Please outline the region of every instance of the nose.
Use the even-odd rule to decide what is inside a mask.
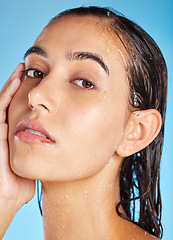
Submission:
[[[53,98],[53,88],[52,84],[45,79],[46,80],[43,80],[36,86],[31,89],[28,94],[28,103],[29,107],[33,110],[44,111],[51,113],[53,113],[55,110],[57,106],[56,105],[55,98]]]

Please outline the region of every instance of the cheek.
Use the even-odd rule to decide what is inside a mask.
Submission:
[[[93,174],[97,172],[104,167],[116,150],[117,147],[120,142],[122,137],[123,127],[123,118],[122,114],[115,114],[115,112],[112,112],[110,107],[95,107],[95,109],[93,105],[91,109],[86,109],[82,111],[78,111],[78,115],[77,115],[71,111],[69,114],[69,118],[70,120],[67,127],[65,127],[66,131],[64,133],[62,142],[65,144],[62,147],[65,149],[63,151],[65,155],[64,159],[66,159],[68,163],[67,166],[75,166],[79,174],[83,175],[87,173],[88,174]]]
[[[20,88],[14,98],[9,109],[9,120],[10,126],[9,130],[11,167],[18,175],[34,179],[47,180],[69,180],[81,177],[89,177],[99,172],[107,163],[116,150],[117,147],[121,140],[124,125],[125,113],[124,103],[121,104],[116,101],[109,94],[106,98],[103,93],[103,96],[96,99],[93,98],[90,102],[81,100],[79,101],[71,99],[64,104],[59,106],[58,110],[54,115],[50,116],[46,124],[50,131],[57,137],[57,141],[56,145],[49,148],[48,146],[31,146],[23,143],[17,144],[14,142],[13,137],[14,127],[21,117],[26,118],[29,112],[26,88]]]

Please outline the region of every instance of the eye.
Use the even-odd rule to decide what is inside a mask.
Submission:
[[[94,84],[90,81],[82,79],[76,79],[78,80],[73,80],[72,83],[78,85],[79,87],[87,89],[91,89],[95,88]]]
[[[45,74],[42,72],[36,69],[25,69],[27,70],[23,71],[25,75],[26,76],[32,78],[41,78],[41,79],[45,77]]]

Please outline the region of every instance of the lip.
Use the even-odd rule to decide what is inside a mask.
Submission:
[[[17,125],[15,136],[16,137],[20,140],[27,143],[33,143],[40,144],[47,143],[51,144],[55,143],[55,142],[47,130],[38,122],[34,120],[34,121],[27,119],[23,120]],[[24,130],[29,129],[36,131],[37,131],[46,136],[46,138],[42,136],[33,133],[27,132]]]

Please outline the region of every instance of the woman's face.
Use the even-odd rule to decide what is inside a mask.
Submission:
[[[33,179],[58,181],[71,180],[92,176],[105,167],[113,155],[118,157],[116,150],[120,143],[129,117],[128,104],[129,91],[125,67],[121,54],[121,49],[112,38],[110,32],[100,25],[98,19],[91,17],[80,17],[70,16],[61,18],[43,30],[43,31],[34,44],[35,48],[27,52],[25,61],[26,71],[20,87],[13,99],[9,108],[8,119],[9,125],[10,163],[14,172],[21,176]],[[36,135],[40,132],[48,137]]]

